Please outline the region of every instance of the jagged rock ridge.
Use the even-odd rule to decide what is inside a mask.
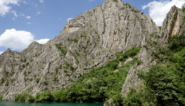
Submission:
[[[185,15],[181,9],[175,6],[174,5],[166,16],[166,18],[165,18],[162,26],[161,31],[149,35],[147,35],[151,37],[150,39],[158,43],[162,46],[166,46],[168,42],[168,38],[171,36],[184,35],[185,33],[184,27],[185,23],[184,24],[183,20],[185,16]],[[131,69],[130,67],[129,73],[126,80],[124,84],[121,92],[124,94],[127,94],[129,90],[129,87],[133,87],[139,89],[143,83],[141,79],[138,77],[137,73],[141,71],[148,71],[148,70],[151,66],[156,64],[155,58],[152,58],[151,54],[152,53],[148,51],[143,47],[138,55],[139,59],[143,62],[142,64],[137,66],[137,68],[132,67]]]
[[[150,39],[156,40],[156,34],[154,37],[148,36],[153,33],[160,34],[161,37],[165,36],[166,30],[164,24],[161,32],[154,22],[152,20],[149,15],[145,15],[140,11],[139,11],[133,6],[129,4],[125,4],[120,0],[106,0],[101,6],[97,6],[93,9],[84,13],[69,21],[66,25],[61,33],[57,37],[43,45],[36,42],[34,42],[27,48],[21,52],[14,52],[9,49],[3,53],[0,57],[0,94],[3,94],[3,100],[14,100],[14,95],[22,93],[28,93],[34,95],[38,92],[46,91],[49,90],[54,91],[63,87],[67,88],[81,76],[85,73],[89,72],[90,69],[101,66],[105,64],[110,60],[114,58],[116,53],[123,52],[135,46],[141,46],[145,45],[147,40]],[[132,67],[129,71],[129,73],[124,85],[123,86],[122,93],[127,93],[129,87],[137,87],[142,84],[142,81],[137,77],[137,73],[141,70],[147,70],[150,65],[155,64],[155,62],[150,56],[145,48],[142,48],[138,56],[138,58],[144,62],[136,68]],[[180,28],[172,28],[168,30],[175,29],[169,34],[173,34],[181,31]],[[178,26],[180,24],[174,24],[174,26]],[[163,44],[163,39],[161,39],[161,44]],[[176,13],[172,16],[176,17]],[[175,20],[177,18],[172,18]]]

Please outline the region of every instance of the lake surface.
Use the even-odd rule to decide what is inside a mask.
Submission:
[[[103,104],[99,104],[87,103],[31,103],[17,102],[4,101],[0,101],[0,106],[103,106]]]

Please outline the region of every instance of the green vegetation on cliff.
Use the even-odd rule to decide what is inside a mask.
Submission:
[[[2,94],[0,97],[0,102],[2,100],[3,96]]]
[[[70,87],[66,89],[62,88],[63,89],[53,92],[48,92],[50,91],[39,93],[34,97],[30,95],[26,94],[21,94],[16,96],[15,101],[25,101],[27,100],[33,102],[54,102],[52,101],[59,102],[88,102],[101,103],[106,102],[112,98],[115,104],[130,106],[160,106],[158,105],[165,106],[184,106],[185,104],[185,60],[185,46],[184,39],[185,41],[185,36],[182,35],[180,36],[169,37],[169,43],[168,47],[162,47],[157,44],[157,42],[150,40],[148,41],[148,45],[143,47],[148,49],[149,52],[151,52],[153,58],[156,60],[157,64],[153,66],[146,72],[142,71],[137,74],[144,82],[144,87],[138,90],[131,88],[126,97],[120,94],[123,85],[128,73],[129,69],[136,64],[140,64],[141,62],[136,56],[139,52],[141,48],[139,47],[133,48],[124,52],[124,53],[117,55],[117,58],[109,62],[104,66],[93,69],[89,72],[79,78],[77,82],[73,83]],[[128,57],[132,57],[134,59],[126,63],[125,62]]]
[[[155,59],[157,59],[157,65],[152,66],[147,73],[142,71],[138,74],[145,82],[145,87],[138,92],[137,92],[132,88],[131,87],[130,91],[127,96],[127,99],[124,99],[124,104],[126,104],[126,106],[160,106],[158,105],[165,106],[184,106],[185,104],[185,46],[184,39],[185,41],[185,36],[182,35],[180,36],[169,37],[169,44],[168,48],[163,48],[156,44],[152,46],[156,47],[156,51],[152,53]]]
[[[115,101],[117,102],[121,102],[122,100],[122,95],[120,94],[122,87],[123,84],[127,76],[127,74],[131,66],[133,66],[137,63],[141,64],[141,61],[136,57],[135,57],[139,52],[141,48],[142,47],[136,47],[129,50],[128,50],[121,54],[117,55],[117,58],[113,60],[108,62],[107,65],[93,69],[88,73],[87,73],[79,78],[77,82],[73,83],[69,88],[65,89],[63,88],[54,92],[47,92],[37,93],[35,97],[32,96],[28,94],[20,94],[15,97],[15,100],[25,102],[27,99],[27,101],[36,102],[64,102],[75,102],[102,103],[106,101],[111,98]],[[126,63],[125,62],[128,57],[133,57],[133,60]]]

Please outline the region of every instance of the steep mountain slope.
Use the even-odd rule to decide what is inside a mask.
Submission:
[[[184,30],[185,25],[184,20],[185,15],[182,10],[182,9],[179,8],[175,6],[173,6],[169,12],[166,16],[166,17],[163,23],[161,31],[160,36],[162,39],[160,39],[164,42],[166,42],[169,37],[172,36],[179,35],[183,35],[185,32],[185,28]]]
[[[173,6],[169,12],[168,14],[167,14],[162,26],[161,31],[147,35],[150,36],[150,39],[147,40],[150,42],[146,43],[145,41],[146,45],[147,45],[153,41],[157,42],[161,47],[166,47],[168,44],[168,38],[173,36],[180,35],[184,35],[185,33],[184,25],[185,25],[184,19],[185,15],[181,9],[175,6]],[[142,84],[141,80],[137,75],[138,72],[143,71],[148,71],[148,70],[151,66],[156,64],[155,58],[153,58],[151,50],[152,51],[156,51],[155,49],[149,48],[149,50],[146,49],[145,46],[141,49],[140,55],[139,53],[138,56],[139,58],[143,63],[136,68],[131,68],[129,71],[129,73],[125,82],[123,86],[122,93],[124,94],[128,93],[129,89],[129,87],[139,88]]]
[[[160,41],[161,44],[164,44],[164,39],[166,39],[166,36],[171,36],[179,32],[183,34],[182,28],[178,28],[179,24],[178,23],[182,18],[182,11],[174,6],[168,15],[169,17],[164,21],[161,33],[160,35],[163,39],[156,37],[160,32],[159,28],[156,25],[148,15],[144,15],[133,6],[129,4],[125,4],[120,0],[106,0],[101,6],[97,6],[93,9],[84,13],[69,21],[66,25],[61,33],[56,37],[52,40],[43,45],[36,42],[31,43],[28,48],[27,48],[21,52],[15,52],[8,49],[4,53],[0,55],[0,94],[3,94],[3,100],[14,100],[15,95],[24,93],[28,93],[34,95],[39,92],[48,91],[53,91],[57,90],[61,88],[65,88],[69,87],[72,83],[76,82],[78,78],[89,72],[91,68],[99,67],[106,64],[110,60],[115,59],[115,54],[123,52],[133,47],[141,45],[142,49],[138,55],[139,59],[143,62],[141,65],[137,65],[136,68],[132,67],[130,68],[128,76],[123,86],[122,93],[126,94],[129,90],[128,87],[134,87],[136,88],[142,85],[142,81],[137,77],[137,73],[141,70],[147,70],[151,65],[155,64],[155,60],[154,60],[143,46],[144,46],[149,39]],[[168,27],[169,26],[166,30],[165,26],[166,22]],[[172,33],[170,29],[174,29]]]

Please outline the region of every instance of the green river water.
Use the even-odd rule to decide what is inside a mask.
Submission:
[[[103,106],[103,104],[99,104],[87,103],[31,103],[17,102],[2,101],[0,101],[0,106]]]

